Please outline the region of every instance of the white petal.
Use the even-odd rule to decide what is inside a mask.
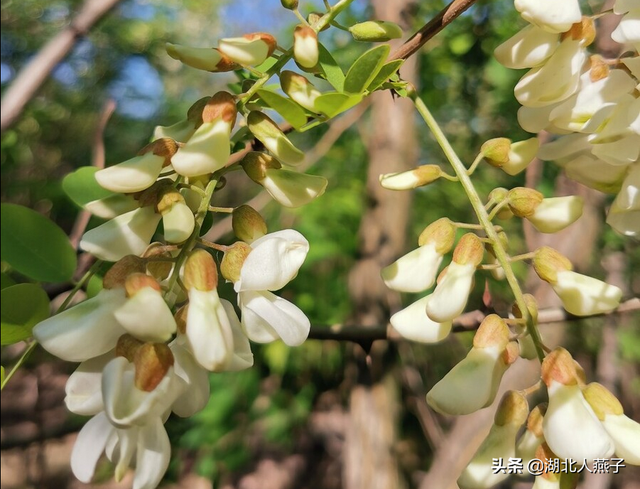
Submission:
[[[170,57],[180,61],[185,64],[194,68],[209,71],[217,71],[217,66],[222,58],[221,54],[214,48],[201,48],[177,45],[176,44],[166,43],[166,50]]]
[[[585,316],[609,312],[616,308],[619,304],[622,297],[622,293],[621,289],[589,276],[584,275],[571,271],[562,271],[557,273],[557,283],[552,285],[554,290],[561,300],[565,309],[572,314],[579,316]]]
[[[524,170],[531,162],[535,158],[540,146],[539,139],[536,137],[512,143],[509,153],[509,161],[500,168],[506,173],[513,176],[518,174]]]
[[[326,178],[321,176],[312,175],[284,169],[267,169],[265,178],[260,183],[277,202],[286,207],[295,208],[306,204],[323,194],[327,186],[328,182]]]
[[[496,347],[488,347],[486,348],[472,348],[466,357],[460,362],[441,380],[427,393],[427,402],[435,411],[445,414],[459,415],[472,413],[487,406],[493,402],[502,376],[507,367],[500,357],[503,352]]]
[[[169,138],[179,142],[185,142],[192,136],[195,131],[195,123],[188,119],[184,119],[170,126],[157,126],[154,128],[153,139]]]
[[[165,342],[176,332],[176,323],[170,309],[164,300],[161,292],[150,287],[146,287],[138,291],[113,313],[114,317],[131,335],[143,341],[156,342]]]
[[[298,271],[305,259],[309,249],[309,242],[298,232],[290,229],[268,234],[256,240],[251,244],[252,250],[247,257],[242,267],[239,280],[235,285],[235,292],[253,290],[257,291],[266,290],[278,290],[283,287],[297,275]]]
[[[150,242],[160,220],[161,216],[157,214],[152,206],[146,206],[121,215],[85,233],[80,243],[80,247],[100,259],[114,262],[129,254],[138,255],[142,254]]]
[[[92,214],[103,219],[112,219],[120,215],[134,210],[139,207],[139,203],[130,195],[115,194],[108,197],[90,202],[84,205],[84,208]]]
[[[520,12],[523,18],[529,22],[538,26],[550,32],[554,32],[559,33],[567,31],[571,28],[572,24],[580,22],[581,18],[581,12],[578,0],[515,0],[514,4],[516,9]]]
[[[218,46],[219,50],[235,62],[239,64],[253,66],[258,65],[265,61],[268,55],[269,47],[266,42],[259,38],[253,39],[249,39],[242,37],[237,38],[228,38],[220,40]]]
[[[93,477],[96,465],[105,448],[107,441],[114,431],[114,429],[108,421],[104,413],[100,413],[87,422],[78,435],[71,454],[71,469],[76,478],[85,483],[89,483]]]
[[[426,296],[391,316],[390,322],[394,329],[404,337],[410,340],[425,343],[435,343],[443,340],[449,335],[452,325],[451,321],[443,323],[436,323],[427,316],[425,308],[430,296]]]
[[[130,426],[142,426],[150,419],[161,415],[173,403],[174,398],[168,394],[176,391],[172,388],[175,381],[173,368],[169,368],[168,372],[152,392],[144,392],[136,387],[134,377],[135,373],[134,366],[122,357],[117,357],[106,365],[103,372],[102,385],[102,395],[106,414],[110,422],[119,428],[126,428]]]
[[[559,35],[556,33],[550,33],[534,25],[529,25],[517,33],[512,37],[496,48],[494,55],[499,62],[505,67],[513,69],[531,68],[540,64],[553,54],[559,43]]]
[[[113,311],[124,303],[126,299],[124,288],[103,289],[96,296],[66,310],[43,321],[34,327],[33,332],[35,338],[48,352],[64,360],[72,362],[81,362],[103,354],[114,348],[119,337],[127,332],[114,320]]]
[[[523,459],[524,468],[526,468],[529,461],[535,458],[537,448],[544,442],[544,438],[536,436],[532,431],[525,430],[516,447],[516,453],[519,458]]]
[[[380,175],[379,179],[382,187],[391,190],[407,190],[417,188],[421,183],[419,176],[412,170],[407,171]]]
[[[533,69],[523,76],[514,89],[515,96],[522,105],[530,107],[541,107],[565,100],[575,92],[579,85],[581,69],[586,59],[586,52],[579,42],[569,39],[565,39],[544,65]]]
[[[494,460],[499,459],[507,461],[515,456],[515,439],[519,426],[514,427],[511,423],[500,427],[494,424],[491,429],[487,437],[480,446],[470,462],[464,470],[458,480],[458,484],[461,489],[485,489],[495,485],[509,477],[509,474],[498,471],[494,472]]]
[[[191,177],[212,173],[221,168],[227,163],[230,155],[230,128],[228,123],[222,120],[212,122],[203,123],[185,144],[176,153],[171,159],[173,168],[181,175]]]
[[[224,370],[226,365],[230,362],[234,351],[233,336],[229,320],[223,306],[215,289],[211,291],[200,291],[192,288],[189,292],[189,304],[187,316],[187,326],[186,333],[189,345],[198,363],[208,370],[215,371]]]
[[[568,196],[564,197],[547,198],[542,201],[535,210],[533,214],[526,219],[534,225],[535,228],[544,233],[555,233],[565,228],[579,219],[582,215],[584,202],[582,198],[577,196]]]
[[[250,340],[260,343],[265,343],[273,341],[279,338],[289,346],[297,346],[303,343],[308,336],[310,328],[309,320],[300,309],[293,304],[269,292],[260,292],[246,291],[239,294],[241,308],[243,329]]]
[[[164,214],[162,218],[163,222],[164,234],[165,240],[169,243],[181,243],[187,240],[191,235],[195,226],[195,219],[192,210],[188,207],[186,203],[177,202],[172,205],[170,210]]]
[[[636,8],[631,10],[623,17],[618,25],[611,35],[612,39],[620,44],[624,44],[628,43],[637,46],[640,42],[640,8]]]
[[[97,171],[95,177],[98,183],[104,188],[113,192],[120,193],[132,193],[141,191],[147,189],[155,182],[159,175],[163,166],[165,159],[164,157],[153,154],[153,152],[148,152],[142,155],[137,156],[119,164]]]
[[[613,454],[614,446],[606,431],[585,399],[578,385],[566,386],[556,381],[552,381],[548,388],[549,398],[548,408],[543,421],[543,430],[546,442],[551,450],[562,459],[571,459],[579,461],[603,458],[608,458]]]
[[[110,459],[116,466],[114,472],[114,477],[117,482],[121,481],[124,476],[131,465],[131,461],[136,451],[138,438],[140,429],[135,427],[124,429],[117,429],[117,443],[110,455]]]
[[[426,305],[426,311],[429,317],[434,321],[443,323],[455,319],[464,311],[473,282],[473,277],[475,273],[475,266],[471,263],[465,265],[461,265],[455,262],[451,262],[443,278],[435,289]]]
[[[168,467],[171,453],[171,445],[167,434],[162,422],[159,418],[155,418],[153,421],[146,425],[139,431],[137,448],[136,453],[136,470],[133,485],[133,489],[155,489],[162,479]]]
[[[436,243],[432,241],[418,248],[401,257],[397,261],[383,269],[381,273],[383,279],[386,285],[391,289],[405,292],[421,292],[426,290],[433,285],[439,267],[443,257],[436,250]]]
[[[313,68],[318,62],[319,55],[318,42],[317,38],[312,36],[294,36],[294,57],[296,62],[301,66],[305,68]]]
[[[609,435],[613,440],[615,448],[615,453],[618,457],[623,458],[625,463],[633,465],[640,465],[640,424],[623,414],[617,415],[607,414],[603,423],[604,427]]]
[[[176,342],[171,345],[171,350],[174,356],[174,368],[175,374],[183,380],[186,384],[184,393],[176,398],[172,406],[172,410],[180,417],[189,417],[202,410],[208,403],[210,392],[209,376],[207,371],[196,361],[190,351]]]
[[[582,184],[606,193],[614,193],[619,190],[624,180],[627,171],[626,167],[619,165],[611,165],[603,161],[596,158],[590,154],[583,154],[565,164],[564,168],[568,177]]]
[[[67,381],[65,388],[65,403],[68,409],[75,414],[86,415],[94,415],[103,410],[101,387],[102,372],[104,367],[114,356],[114,350],[107,353],[81,363]]]
[[[231,360],[225,367],[225,371],[238,371],[246,369],[253,365],[254,359],[249,340],[243,331],[241,323],[232,304],[228,300],[221,299],[221,301],[230,323],[233,336],[234,350]]]

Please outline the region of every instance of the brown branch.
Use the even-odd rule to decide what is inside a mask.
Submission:
[[[80,11],[69,25],[46,44],[18,74],[2,99],[2,113],[0,119],[0,132],[2,133],[13,124],[23,111],[25,106],[33,97],[48,77],[57,64],[70,52],[79,38],[85,36],[95,24],[107,14],[120,0],[87,0]]]
[[[347,325],[338,324],[330,326],[312,324],[309,339],[325,340],[348,341],[361,344],[367,344],[377,340],[404,341],[404,338],[389,325],[380,325],[363,327],[356,325]],[[593,318],[610,315],[628,313],[640,311],[640,298],[633,298],[623,303],[614,311],[604,314],[599,314],[587,317],[579,317],[571,315],[561,308],[553,308],[541,310],[538,317],[538,324],[544,324]],[[462,315],[454,321],[452,332],[457,333],[475,330],[487,315],[480,311],[472,311]]]
[[[475,0],[455,0],[442,10],[430,21],[426,24],[400,47],[390,55],[388,61],[400,59],[406,59],[414,54],[427,42],[465,11],[475,3]]]

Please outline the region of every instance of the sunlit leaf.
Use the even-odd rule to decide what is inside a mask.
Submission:
[[[358,94],[363,92],[375,78],[380,71],[385,61],[389,54],[390,48],[387,44],[375,47],[366,52],[355,61],[347,73],[344,83],[344,92]]]
[[[339,114],[358,104],[362,99],[362,95],[358,94],[350,94],[333,92],[331,93],[327,93],[320,96],[314,101],[314,106],[317,111],[324,114],[330,118]]]
[[[298,129],[304,125],[307,121],[307,117],[303,109],[296,103],[292,100],[277,93],[266,90],[258,90],[258,95],[272,108],[277,112],[288,122],[295,128]]]
[[[318,43],[319,51],[319,64],[328,82],[338,91],[344,91],[345,75],[329,51],[320,43]]]
[[[404,60],[395,60],[390,62],[383,65],[383,66],[373,80],[367,87],[367,91],[371,92],[377,89],[395,73],[396,73],[399,68],[403,64]]]
[[[1,231],[1,258],[20,273],[38,281],[51,282],[63,282],[71,279],[76,268],[77,262],[76,253],[65,233],[55,223],[38,213],[25,207],[13,204],[2,204],[0,221]]]
[[[8,345],[30,338],[32,329],[35,325],[49,316],[49,299],[46,293],[38,284],[18,284],[1,290],[0,312],[1,322],[1,345]]]
[[[62,188],[69,198],[77,205],[82,208],[90,202],[108,197],[114,194],[99,185],[95,178],[95,174],[99,169],[95,167],[82,167],[67,175],[62,182]]]

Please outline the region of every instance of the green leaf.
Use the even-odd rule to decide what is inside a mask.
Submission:
[[[257,93],[269,106],[275,110],[288,122],[295,128],[298,129],[304,125],[307,121],[307,117],[303,109],[296,103],[293,100],[271,91],[260,89]]]
[[[52,282],[63,282],[71,279],[76,268],[77,262],[76,253],[65,233],[55,223],[38,213],[25,207],[13,204],[2,204],[0,217],[1,239],[0,249],[1,259],[5,261],[18,272],[37,281]]]
[[[319,53],[319,65],[329,83],[338,91],[344,91],[345,76],[342,70],[328,50],[320,43],[318,43]]]
[[[390,48],[388,45],[380,45],[366,52],[356,60],[347,73],[344,83],[344,92],[356,94],[361,93],[366,89],[380,71],[385,61],[389,54]]]
[[[322,113],[331,118],[341,113],[358,104],[362,99],[362,94],[356,94],[350,95],[350,94],[331,92],[333,93],[326,93],[320,96],[315,100],[314,105],[317,111]]]
[[[67,175],[62,182],[62,188],[69,198],[77,205],[82,208],[88,203],[97,200],[105,198],[115,194],[101,187],[95,179],[95,174],[99,169],[95,167],[82,167]]]
[[[16,283],[10,276],[3,272],[0,275],[0,289],[4,289],[8,287],[16,284]]]
[[[35,284],[19,284],[4,289],[0,292],[1,344],[6,345],[13,344],[31,337],[32,328],[38,323],[49,317],[49,299],[45,291],[39,286]]]
[[[368,92],[372,92],[378,88],[392,76],[400,67],[403,63],[405,61],[401,59],[399,60],[395,60],[385,64],[383,66],[370,84],[368,85],[367,90]]]

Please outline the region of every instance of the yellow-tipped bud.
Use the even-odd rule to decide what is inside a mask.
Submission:
[[[466,233],[459,241],[453,253],[453,262],[463,265],[472,264],[476,267],[481,263],[484,253],[484,246],[481,240],[474,233]]]
[[[446,218],[440,218],[432,223],[423,230],[418,239],[419,246],[423,246],[431,242],[435,243],[435,249],[439,255],[443,255],[449,252],[454,245],[456,232],[456,227],[450,219]]]
[[[565,348],[558,347],[546,356],[541,367],[541,377],[547,386],[551,385],[553,380],[567,386],[578,384],[578,374],[576,369],[576,365],[572,356]]]
[[[496,167],[501,167],[509,161],[509,153],[511,146],[511,140],[507,138],[495,138],[485,142],[481,147],[481,151],[488,163]]]
[[[494,417],[494,423],[498,426],[503,426],[507,424],[511,424],[520,427],[527,419],[529,412],[529,407],[525,396],[517,391],[508,391],[503,395]]]
[[[505,349],[509,343],[509,329],[504,320],[496,314],[491,314],[484,319],[478,328],[473,340],[473,348],[485,348],[493,346],[498,346],[500,350]]]
[[[149,287],[159,292],[161,291],[160,285],[158,283],[155,278],[151,276],[144,273],[134,273],[127,277],[124,284],[127,297],[131,298],[135,296],[139,292],[144,289]]]
[[[201,112],[202,122],[205,123],[223,121],[227,123],[230,131],[235,124],[237,113],[237,109],[234,96],[228,92],[224,91],[220,91],[211,97],[204,105]]]
[[[364,22],[358,23],[350,27],[349,30],[355,40],[365,42],[386,42],[392,39],[402,38],[403,32],[399,25],[388,21],[366,21]]]
[[[524,218],[532,216],[535,212],[536,208],[543,202],[543,194],[533,189],[522,187],[518,187],[509,191],[507,198],[509,202],[509,209],[518,217]]]
[[[261,183],[266,177],[266,170],[271,169],[280,169],[282,166],[277,159],[265,153],[259,152],[249,152],[241,161],[240,163],[247,176],[257,183]]]
[[[585,47],[590,45],[595,40],[596,34],[595,22],[593,18],[588,16],[583,16],[580,22],[576,23],[571,26],[570,30],[562,34],[561,39],[563,40],[569,38],[575,41],[579,41]]]
[[[438,165],[422,165],[411,170],[403,172],[384,174],[380,175],[379,180],[383,187],[392,190],[405,190],[412,189],[426,185],[440,178],[443,173]]]
[[[587,385],[582,391],[583,395],[601,421],[605,420],[606,415],[612,415],[616,416],[624,414],[623,408],[619,400],[607,389],[603,385],[594,382]]]
[[[247,205],[243,205],[234,209],[232,216],[232,226],[234,233],[238,239],[250,243],[259,238],[267,234],[267,224],[263,217],[254,209]]]
[[[285,9],[294,10],[298,8],[298,0],[281,0],[282,5]]]
[[[127,277],[132,274],[145,272],[145,260],[135,255],[127,255],[116,262],[105,275],[103,279],[103,288],[108,289],[112,289],[118,287],[124,287]]]
[[[235,62],[230,58],[215,48],[200,48],[184,46],[168,43],[166,43],[166,50],[169,56],[191,67],[211,72],[223,72],[232,71],[240,68],[240,65]]]
[[[225,253],[220,266],[220,270],[223,277],[227,280],[234,283],[240,279],[240,272],[245,261],[252,249],[251,246],[244,242],[240,241],[230,246]]]
[[[546,282],[553,284],[557,283],[557,276],[558,272],[567,271],[571,271],[573,267],[569,259],[554,249],[549,247],[542,247],[536,250],[533,262],[534,269],[539,277]]]
[[[280,75],[280,81],[283,91],[294,101],[306,109],[312,112],[316,112],[315,105],[315,101],[321,94],[307,78],[297,73],[290,71],[282,71]]]
[[[172,353],[168,346],[162,343],[145,343],[138,348],[134,356],[133,362],[135,366],[135,387],[146,392],[150,392],[155,389],[165,376],[167,372],[174,364],[174,358]]]
[[[314,29],[308,26],[298,25],[294,31],[294,42],[293,51],[295,60],[301,67],[309,69],[314,67],[318,64],[319,54],[317,35]]]
[[[262,142],[264,146],[280,160],[285,163],[291,165],[297,165],[303,161],[304,157],[304,153],[294,146],[279,128],[276,123],[263,113],[258,111],[251,111],[247,117],[247,126],[254,136]]]
[[[184,272],[183,282],[187,290],[194,289],[201,291],[210,291],[216,289],[218,282],[217,268],[213,257],[206,250],[198,249],[192,252],[187,259],[184,268]]]

